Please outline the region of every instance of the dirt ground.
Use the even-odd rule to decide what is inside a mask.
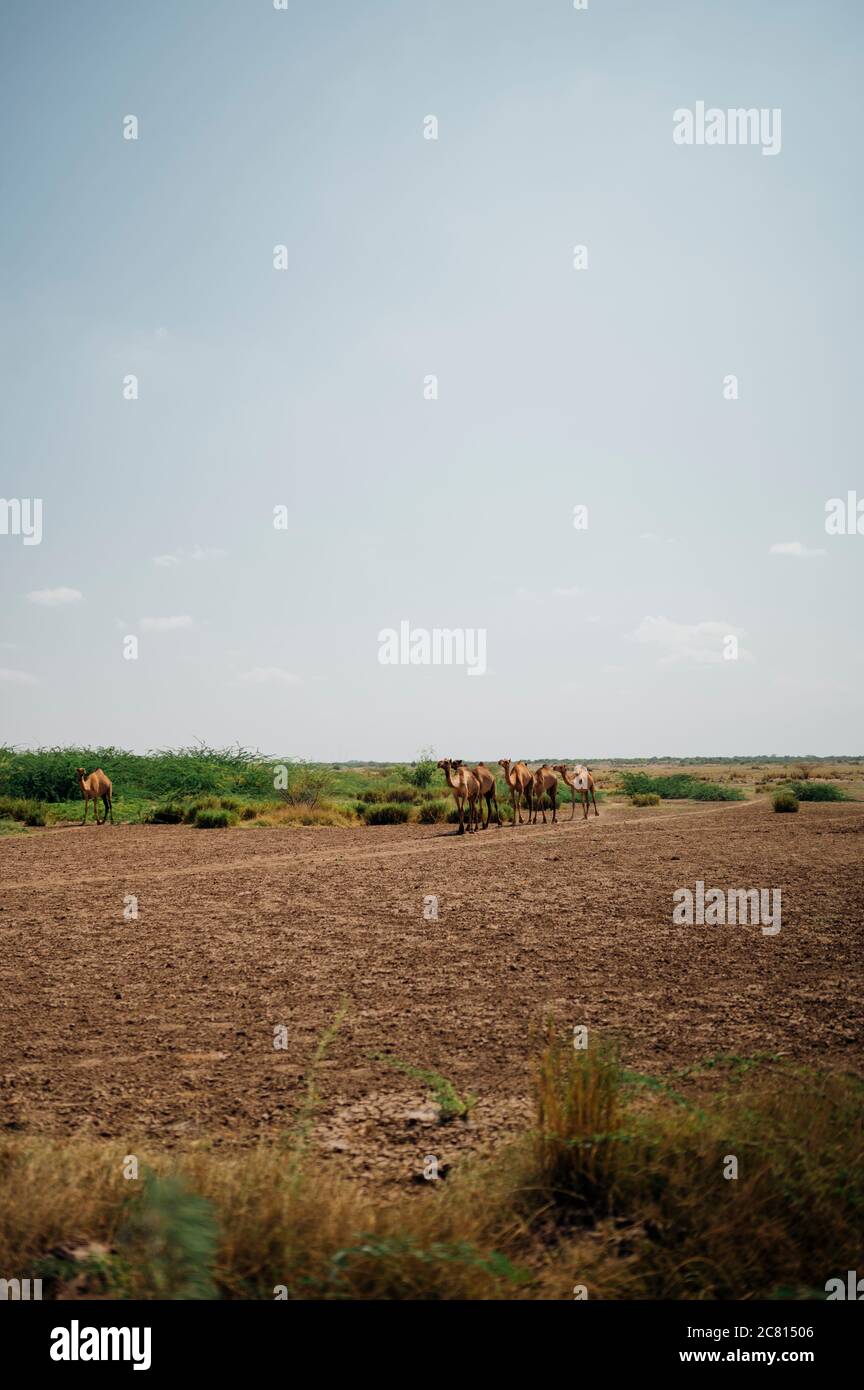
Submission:
[[[660,1077],[719,1054],[772,1057],[859,1072],[864,1068],[861,1010],[864,805],[803,803],[798,815],[775,815],[764,801],[710,806],[679,803],[644,809],[605,804],[600,817],[546,826],[496,829],[458,839],[450,826],[201,830],[172,826],[86,826],[43,831],[0,840],[0,1125],[26,1133],[78,1133],[175,1148],[205,1139],[218,1147],[279,1138],[297,1112],[309,1057],[344,999],[349,1011],[319,1070],[322,1111],[314,1134],[321,1160],[374,1185],[418,1182],[427,1153],[446,1166],[467,1151],[498,1142],[527,1119],[531,1040],[545,1017],[617,1036],[627,1064]],[[700,879],[710,886],[782,889],[782,931],[767,937],[758,926],[679,926],[672,923],[672,892]],[[479,1101],[468,1123],[438,1124],[423,1084],[377,1058],[381,1052],[411,1066],[439,1071]],[[425,896],[438,896],[438,920],[424,918]],[[138,898],[138,919],[123,919],[130,896]],[[278,1026],[284,1026],[285,1048],[273,1047]]]

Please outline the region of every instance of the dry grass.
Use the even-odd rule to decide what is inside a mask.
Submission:
[[[864,1100],[861,1083],[849,1077],[742,1067],[731,1071],[726,1089],[707,1100],[676,1094],[667,1084],[623,1070],[613,1047],[594,1043],[584,1054],[549,1034],[538,1053],[534,1074],[535,1123],[521,1141],[393,1202],[372,1201],[350,1182],[325,1173],[307,1150],[317,1094],[312,1072],[310,1102],[286,1142],[232,1155],[215,1154],[202,1143],[183,1155],[138,1152],[140,1178],[131,1181],[122,1176],[128,1152],[120,1144],[5,1136],[0,1142],[0,1266],[6,1277],[43,1277],[48,1296],[273,1298],[276,1288],[292,1299],[569,1298],[574,1284],[584,1284],[593,1298],[754,1298],[821,1290],[836,1271],[855,1267],[864,1212]],[[725,1178],[732,1155],[738,1160],[738,1179]]]

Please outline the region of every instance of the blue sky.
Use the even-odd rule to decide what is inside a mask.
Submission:
[[[825,502],[864,486],[855,406],[860,390],[860,7],[852,3],[591,0],[584,13],[568,4],[450,0],[426,6],[221,0],[83,3],[3,7],[1,25],[3,498],[42,498],[42,544],[0,534],[2,738],[19,744],[114,743],[140,750],[202,739],[315,758],[408,758],[426,744],[457,757],[860,752],[862,535],[826,536]],[[405,620],[417,628],[485,629],[489,670],[474,680],[459,666],[381,666],[378,633]],[[716,108],[781,108],[783,148],[675,146],[672,112],[702,100]],[[722,659],[725,634],[738,636],[738,660]],[[139,117],[139,139],[123,140],[125,115]],[[288,269],[273,269],[273,246],[288,247]],[[588,247],[588,269],[573,270],[575,244]],[[123,399],[126,375],[138,376],[139,399]],[[588,506],[588,529],[573,528],[575,505]],[[726,375],[738,376],[738,400],[723,398]],[[438,400],[423,399],[427,375],[438,376]],[[287,506],[287,530],[273,528],[274,506]],[[123,659],[126,636],[138,637],[138,659]],[[438,118],[438,140],[423,139],[427,115]]]

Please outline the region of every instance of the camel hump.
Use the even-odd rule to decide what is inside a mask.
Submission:
[[[587,789],[588,785],[588,779],[589,775],[588,770],[585,766],[579,765],[574,770],[574,785],[580,789]]]

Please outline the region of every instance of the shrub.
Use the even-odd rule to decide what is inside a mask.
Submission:
[[[301,760],[295,760],[287,764],[280,764],[280,776],[286,783],[285,787],[276,787],[277,794],[290,805],[315,808],[320,802],[332,785],[332,775],[328,769],[310,764]]]
[[[387,793],[381,789],[371,788],[373,789],[367,789],[359,793],[358,798],[360,803],[372,804],[385,802],[387,799]]]
[[[368,825],[398,824],[407,822],[409,818],[409,809],[406,805],[393,803],[389,804],[385,804],[368,807],[365,811],[365,820]]]
[[[739,801],[745,799],[740,789],[704,780],[687,773],[677,773],[655,776],[638,773],[621,773],[621,786],[625,793],[631,796],[637,793],[655,793],[662,799],[683,799],[729,801]]]
[[[772,798],[773,811],[780,813],[793,813],[798,811],[799,807],[799,802],[796,796],[792,792],[784,791],[777,791]]]
[[[833,802],[849,800],[848,796],[839,788],[831,783],[806,781],[808,782],[793,782],[790,787],[791,794],[801,801],[828,801]]]
[[[414,787],[406,785],[388,789],[384,795],[384,799],[389,802],[409,803],[414,802],[417,798],[417,793]]]
[[[423,789],[429,786],[436,771],[436,763],[433,749],[429,748],[420,750],[417,761],[409,771],[407,775],[410,782],[418,789]]]
[[[446,802],[438,801],[424,801],[419,810],[418,815],[419,822],[423,824],[439,823],[446,820],[448,808]]]
[[[222,808],[216,809],[202,808],[197,813],[194,821],[195,827],[201,829],[224,828],[236,824],[237,817],[231,812]]]
[[[633,806],[639,807],[658,806],[661,802],[661,798],[657,793],[651,792],[635,793],[631,796],[631,802]]]

